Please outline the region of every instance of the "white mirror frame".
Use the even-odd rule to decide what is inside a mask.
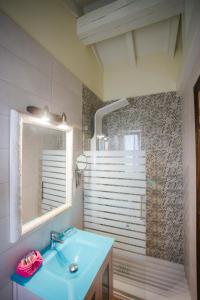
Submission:
[[[20,239],[21,236],[39,226],[70,207],[72,203],[72,192],[73,170],[73,127],[63,128],[59,128],[59,126],[48,123],[42,122],[39,118],[33,117],[27,114],[23,114],[18,112],[14,110],[11,110],[10,117],[10,242],[14,243],[15,242]],[[22,147],[23,125],[24,123],[33,124],[66,132],[66,162],[67,166],[66,187],[67,192],[66,195],[66,204],[63,205],[33,220],[23,225],[22,224]]]

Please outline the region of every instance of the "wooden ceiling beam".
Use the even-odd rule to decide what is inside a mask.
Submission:
[[[105,69],[104,68],[103,63],[98,52],[97,48],[95,44],[94,44],[92,45],[91,46],[92,50],[94,55],[101,70]]]
[[[86,45],[94,44],[103,40],[117,36],[152,24],[178,15],[182,13],[184,7],[183,0],[117,0],[110,4],[97,9],[78,18],[77,21],[77,33],[80,39]]]
[[[178,32],[180,16],[178,16],[171,19],[169,25],[169,32],[168,49],[168,54],[170,58],[174,58],[176,47]]]

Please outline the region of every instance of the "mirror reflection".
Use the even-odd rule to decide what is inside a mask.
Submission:
[[[38,126],[34,124],[23,123],[22,142],[22,225],[62,205],[66,204],[66,132],[46,127]]]

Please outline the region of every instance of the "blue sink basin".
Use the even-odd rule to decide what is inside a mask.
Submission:
[[[53,300],[57,299],[62,300],[83,300],[87,293],[96,275],[113,244],[114,240],[110,238],[104,237],[74,228],[72,232],[64,238],[64,244],[57,244],[55,251],[48,248],[43,250],[42,254],[44,261],[42,266],[35,275],[28,279],[26,279],[16,274],[12,275],[12,280],[25,287],[33,293],[46,300]],[[74,273],[69,272],[69,266],[73,263],[78,264],[78,270]]]
[[[81,237],[77,234],[67,238],[63,246],[57,247],[57,250],[53,251],[52,255],[49,255],[49,252],[43,256],[46,260],[46,267],[49,272],[53,272],[55,274],[53,275],[62,276],[65,280],[69,280],[75,278],[79,281],[81,277],[85,276],[88,271],[95,262],[99,255],[102,255],[99,247],[91,241],[85,239],[85,235],[81,233]],[[75,273],[70,273],[69,267],[72,263],[76,263],[78,266],[78,271]]]

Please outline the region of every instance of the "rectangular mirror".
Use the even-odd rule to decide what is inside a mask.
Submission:
[[[28,115],[21,114],[15,111],[11,111],[11,126],[10,155],[10,193],[11,237],[12,242],[16,241],[20,236],[38,226],[69,207],[71,205],[72,185],[72,128],[66,127],[62,129],[58,126],[43,122],[39,119]]]

